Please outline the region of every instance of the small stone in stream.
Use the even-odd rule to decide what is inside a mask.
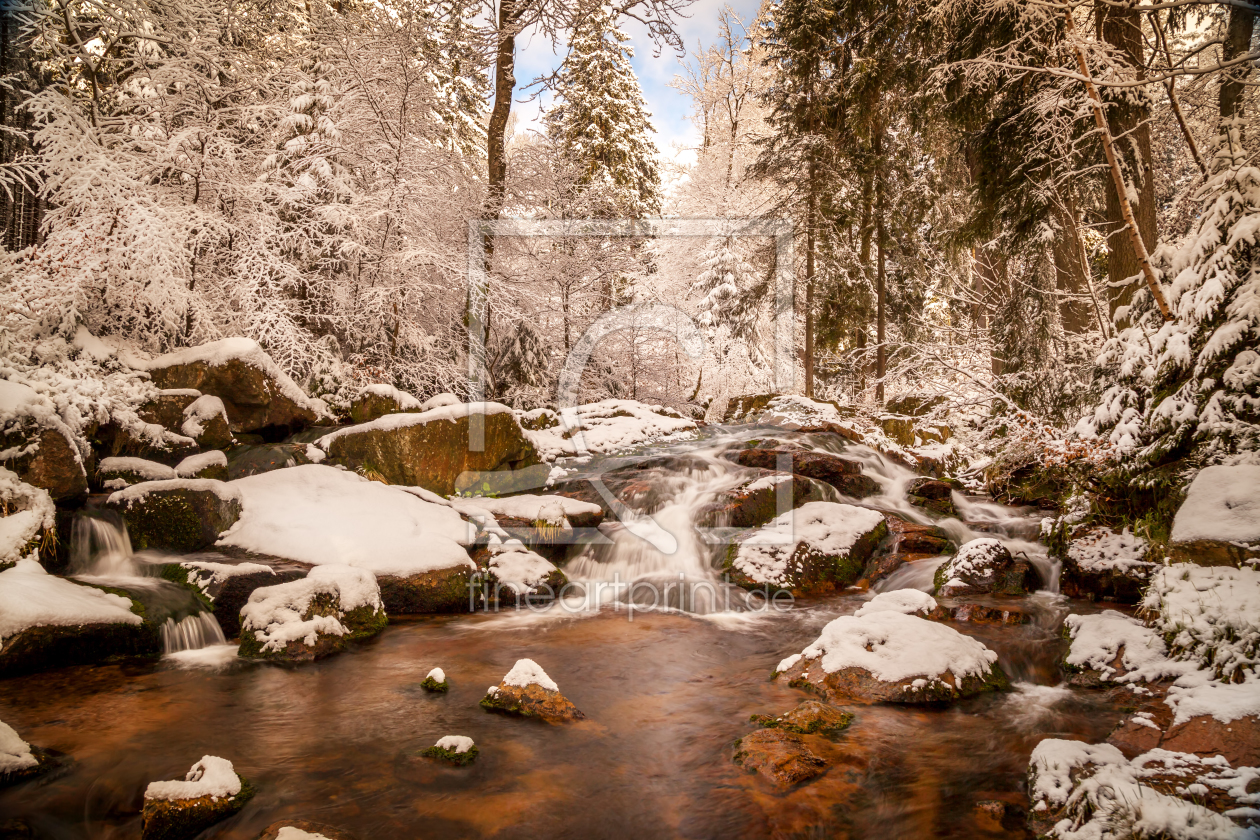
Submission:
[[[256,840],[357,840],[352,834],[334,827],[304,820],[287,819],[273,823],[265,828]]]
[[[754,715],[749,720],[768,729],[778,729],[798,734],[835,734],[845,729],[852,723],[853,715],[816,700],[811,699],[804,701],[794,709],[780,716]]]
[[[434,746],[424,750],[422,754],[426,757],[443,761],[460,766],[466,766],[474,761],[479,753],[472,739],[465,736],[444,736]]]
[[[529,717],[535,717],[550,723],[568,722],[582,719],[586,716],[558,691],[558,687],[536,663],[528,659],[522,659],[517,662],[499,685],[490,687],[480,703],[485,710]]]
[[[1027,811],[1015,804],[998,800],[983,800],[975,802],[974,813],[977,825],[983,831],[996,833],[1001,832],[1013,832],[1022,834],[1027,818]]]
[[[149,785],[144,794],[141,840],[189,840],[211,826],[238,812],[254,794],[252,786],[235,772],[231,762],[214,756],[204,756],[188,773],[183,781],[154,782]]]
[[[0,720],[0,787],[16,784],[42,775],[52,769],[56,764],[54,754],[29,744],[20,738],[16,731]]]
[[[1030,623],[1031,619],[1029,614],[1021,610],[977,604],[962,604],[949,609],[949,616],[953,621],[980,624],[1009,625],[1020,625]]]
[[[1002,542],[993,538],[979,538],[964,544],[956,554],[938,568],[935,575],[936,595],[951,597],[984,594],[1007,595],[1024,595],[1038,587],[1040,583],[1036,571],[1027,560],[1014,558]]]
[[[433,668],[420,685],[426,691],[438,693],[444,693],[448,691],[450,687],[449,683],[446,678],[444,672],[441,668]]]
[[[907,500],[912,504],[943,516],[956,516],[957,512],[951,498],[953,488],[948,482],[930,478],[917,478],[912,481],[907,489]]]
[[[788,788],[821,775],[826,770],[826,762],[810,750],[799,735],[775,729],[762,729],[737,741],[734,762],[745,769],[758,772],[780,787]]]

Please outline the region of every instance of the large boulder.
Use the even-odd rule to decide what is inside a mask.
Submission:
[[[291,567],[279,568],[256,562],[225,563],[213,560],[189,559],[178,563],[166,564],[161,571],[162,577],[173,582],[193,588],[211,605],[212,611],[226,638],[235,639],[240,633],[240,613],[254,591],[260,588],[286,583],[306,577],[307,569]]]
[[[949,701],[983,692],[1006,688],[1010,683],[997,661],[998,655],[979,642],[941,624],[894,610],[882,610],[860,616],[841,616],[827,625],[814,643],[778,664],[775,680],[811,691],[833,702],[875,703],[880,702],[919,704]]]
[[[1202,566],[1240,566],[1249,560],[1260,558],[1260,465],[1208,466],[1198,474],[1188,488],[1186,498],[1175,517],[1169,541],[1169,556],[1173,563],[1192,563]]]
[[[115,590],[110,591],[50,575],[33,559],[27,558],[0,572],[0,678],[53,668],[92,663],[122,656],[155,655],[162,651],[159,629],[144,620],[144,610],[141,605]]]
[[[447,497],[461,490],[460,479],[464,473],[517,471],[540,463],[537,454],[508,407],[495,403],[476,403],[440,407],[423,413],[392,414],[367,423],[330,433],[318,441],[318,446],[328,454],[330,461],[380,477],[391,484],[418,486]],[[474,452],[470,435],[477,430],[473,424],[482,426],[482,446]]]
[[[950,597],[988,594],[1020,596],[1036,590],[1040,583],[1036,570],[1026,559],[1014,557],[1000,540],[993,538],[978,538],[962,545],[956,554],[938,568],[935,575],[936,594]]]
[[[137,413],[142,422],[159,425],[173,432],[178,431],[184,422],[184,411],[202,396],[201,392],[194,389],[160,389],[157,395],[140,406]]]
[[[117,511],[125,521],[133,547],[137,550],[156,548],[179,552],[192,552],[211,545],[238,520],[242,511],[241,493],[229,483],[207,479],[178,479],[143,482],[112,493],[105,502],[105,508]]]
[[[768,728],[749,734],[735,743],[734,763],[748,770],[757,772],[781,788],[786,789],[818,776],[825,772],[827,766],[825,760],[812,752],[800,736],[784,730]]]
[[[192,456],[181,461],[175,468],[175,477],[182,478],[198,478],[224,481],[228,480],[228,462],[225,454],[217,449]]]
[[[1149,546],[1145,540],[1132,534],[1127,528],[1119,532],[1109,528],[1085,526],[1076,530],[1068,541],[1062,561],[1060,580],[1060,593],[1070,598],[1111,601],[1131,604],[1138,602],[1157,565],[1145,559]]]
[[[352,422],[356,424],[366,423],[388,414],[418,412],[422,411],[422,403],[415,397],[388,384],[371,384],[364,387],[351,402],[349,411]]]
[[[380,633],[386,626],[387,620],[377,581],[371,572],[349,566],[331,564],[315,567],[305,578],[253,590],[241,612],[240,656],[288,662],[309,661],[326,657],[344,650],[350,642],[365,640]]]
[[[884,516],[876,511],[833,502],[813,502],[779,516],[767,525],[728,547],[726,566],[731,582],[750,590],[781,591],[804,593],[832,591],[850,585],[859,578],[875,547],[887,532]]]
[[[481,701],[481,706],[489,711],[521,716],[538,718],[549,723],[558,723],[580,720],[586,716],[558,691],[558,686],[537,663],[529,659],[520,659],[497,686],[491,686]]]
[[[87,475],[83,459],[75,443],[73,434],[57,413],[53,402],[22,383],[0,379],[0,466],[15,472],[24,483],[46,490],[56,501],[84,496],[88,490]]]
[[[388,615],[393,616],[469,612],[476,606],[480,587],[475,584],[476,565],[470,560],[458,565],[407,574],[383,574],[378,577],[382,600]]]
[[[880,486],[876,480],[862,474],[860,462],[825,453],[790,450],[753,448],[735,452],[735,461],[741,465],[769,470],[778,470],[780,460],[790,465],[789,470],[794,474],[816,479],[831,485],[844,495],[859,498],[875,495],[880,492]]]
[[[222,402],[233,432],[262,433],[272,439],[279,439],[314,423],[323,412],[322,404],[306,395],[252,339],[234,337],[179,351],[155,359],[145,365],[155,385],[164,389],[194,389],[219,398]]]
[[[153,782],[146,788],[142,813],[141,840],[191,840],[206,829],[239,811],[254,794],[252,786],[236,773],[231,762],[208,754],[193,766],[182,781]]]

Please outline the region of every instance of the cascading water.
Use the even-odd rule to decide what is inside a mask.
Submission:
[[[123,589],[143,603],[151,618],[166,617],[161,626],[165,654],[171,654],[226,643],[226,639],[214,615],[204,609],[195,596],[184,588],[155,576],[153,572],[164,558],[134,553],[125,523],[102,517],[82,514],[74,520],[70,550],[72,575],[82,580]]]

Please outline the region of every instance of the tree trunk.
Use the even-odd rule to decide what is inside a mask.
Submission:
[[[814,167],[810,166],[810,190],[807,211],[806,252],[806,283],[804,357],[805,381],[805,396],[812,398],[814,394],[814,341],[813,306],[815,271],[815,237],[814,233],[816,193]]]
[[[1148,254],[1154,247],[1157,239],[1155,190],[1148,108],[1138,89],[1123,89],[1108,102],[1106,113],[1109,132],[1114,141],[1124,179],[1136,197],[1130,204],[1139,235]],[[1135,288],[1133,284],[1122,285],[1124,280],[1143,273],[1142,259],[1131,241],[1120,198],[1113,178],[1105,182],[1106,206],[1106,222],[1103,227],[1109,245],[1108,276],[1110,284],[1108,299],[1111,314],[1130,302]],[[1098,38],[1118,50],[1136,78],[1143,80],[1145,63],[1141,13],[1136,7],[1113,5],[1105,0],[1097,0],[1095,7]]]
[[[877,183],[876,233],[877,269],[876,297],[877,302],[876,395],[876,402],[882,407],[885,397],[884,379],[887,365],[886,332],[886,291],[885,284],[886,278],[884,204],[884,194],[882,178]]]
[[[517,7],[520,0],[500,0],[498,22],[499,44],[496,56],[495,73],[495,96],[487,131],[488,179],[488,190],[483,218],[491,220],[498,218],[504,202],[507,171],[506,148],[506,131],[510,115],[515,83],[514,67],[515,59],[515,30],[519,15]]]
[[[1238,141],[1241,150],[1244,139],[1242,132],[1245,124],[1242,120],[1247,77],[1250,73],[1250,63],[1244,63],[1227,71],[1221,81],[1218,103],[1222,137],[1228,137],[1229,124],[1237,121]],[[1221,59],[1225,62],[1235,60],[1249,52],[1255,21],[1255,6],[1238,4],[1231,6],[1227,32]]]
[[[1054,211],[1057,230],[1052,244],[1051,251],[1056,274],[1057,288],[1061,295],[1059,306],[1060,316],[1064,331],[1069,334],[1081,334],[1088,328],[1092,320],[1089,303],[1085,298],[1088,289],[1087,266],[1083,264],[1081,251],[1076,233],[1076,221],[1069,217],[1069,211],[1064,203],[1056,204]]]

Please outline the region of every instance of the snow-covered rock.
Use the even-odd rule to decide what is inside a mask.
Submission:
[[[553,564],[538,554],[528,549],[518,540],[511,539],[499,544],[493,544],[489,547],[486,568],[489,579],[491,600],[499,603],[515,601],[518,605],[524,597],[553,599],[568,581],[566,576]]]
[[[843,616],[830,622],[813,644],[779,664],[775,679],[796,687],[805,687],[832,701],[924,703],[952,700],[982,692],[1006,687],[1008,683],[995,654],[980,642],[943,625],[897,611],[885,610],[858,616]]]
[[[830,590],[852,584],[861,574],[875,547],[888,531],[883,515],[873,510],[831,502],[812,502],[777,517],[768,524],[729,547],[727,557],[727,567],[732,582],[745,588],[802,592]]]
[[[880,593],[857,610],[853,615],[859,618],[879,612],[890,611],[910,615],[920,615],[924,617],[936,616],[942,612],[935,599],[924,591],[911,589],[902,589]]]
[[[1086,527],[1076,531],[1068,542],[1060,578],[1060,592],[1068,597],[1095,600],[1107,599],[1122,603],[1137,603],[1156,565],[1145,559],[1149,546],[1145,539],[1132,534],[1128,527],[1119,532],[1105,527]]]
[[[237,774],[231,762],[222,758],[206,755],[189,770],[184,780],[152,782],[145,790],[142,817],[141,840],[190,840],[212,825],[239,811],[254,794],[252,787]]]
[[[21,738],[15,730],[0,720],[0,786],[6,785],[29,779],[49,769],[49,763],[43,751],[33,747]]]
[[[488,402],[441,406],[423,412],[390,414],[372,421],[331,432],[318,440],[316,445],[327,453],[329,462],[378,474],[391,484],[421,487],[444,496],[480,487],[483,482],[502,480],[506,485],[492,488],[497,492],[541,486],[546,476],[546,468],[521,476],[519,472],[539,463],[536,452],[507,406]],[[471,417],[482,430],[481,447],[475,450],[472,435],[475,429]]]
[[[277,569],[261,563],[247,562],[225,562],[188,559],[162,567],[162,577],[195,588],[204,599],[210,602],[212,611],[226,638],[233,639],[240,633],[240,611],[256,589],[296,580],[306,576],[306,570],[294,568]]]
[[[192,552],[211,545],[238,520],[242,509],[242,494],[232,485],[218,480],[173,478],[167,480],[147,481],[113,492],[105,502],[105,507],[117,511],[125,521],[133,547],[137,550],[157,548],[180,552]]]
[[[183,409],[180,433],[195,440],[202,449],[224,449],[231,445],[234,440],[226,407],[219,397],[205,393]]]
[[[603,509],[598,505],[563,496],[551,495],[520,494],[500,498],[476,496],[451,498],[449,505],[465,516],[473,516],[487,513],[497,519],[507,519],[555,527],[563,527],[567,524],[576,527],[597,527],[604,517]]]
[[[1187,562],[1205,566],[1241,565],[1250,560],[1260,561],[1260,465],[1236,465],[1232,466],[1211,466],[1200,471],[1188,488],[1186,499],[1176,514],[1170,536],[1169,553],[1173,562]]]
[[[366,423],[389,414],[412,412],[419,412],[424,410],[421,402],[413,396],[388,384],[377,383],[364,386],[351,402],[350,409],[350,416],[353,423],[358,424]]]
[[[520,659],[497,686],[491,686],[481,701],[481,706],[488,710],[529,717],[536,717],[552,723],[583,719],[584,715],[566,698],[559,691],[558,686],[537,663],[530,659]]]
[[[759,475],[745,480],[731,489],[719,492],[713,501],[697,514],[696,523],[704,527],[756,528],[767,524],[779,514],[779,493],[783,494],[788,508],[795,508],[811,502],[826,500],[831,495],[821,482],[803,476],[779,474],[759,470]]]
[[[176,470],[167,465],[135,457],[110,457],[101,459],[97,468],[97,482],[104,490],[113,491],[143,482],[169,480],[177,477]]]
[[[241,612],[241,641],[239,655],[246,657],[299,661],[318,659],[340,652],[352,641],[360,641],[380,633],[388,623],[376,579],[370,571],[349,566],[329,564],[315,567],[305,578],[254,590]]]
[[[420,685],[424,690],[439,693],[444,693],[449,690],[450,685],[443,670],[439,667],[434,667],[426,676]]]
[[[24,483],[46,490],[56,501],[85,495],[88,487],[83,458],[76,444],[74,432],[62,419],[52,400],[25,384],[0,378],[0,466],[15,472]]]
[[[1113,610],[1107,610],[1097,615],[1067,615],[1064,624],[1072,643],[1063,663],[1074,673],[1072,683],[1082,685],[1117,684],[1154,681],[1177,676],[1186,669],[1168,659],[1166,643],[1158,634],[1140,621]]]
[[[427,749],[423,754],[427,757],[444,761],[460,766],[465,766],[476,759],[478,751],[472,738],[456,735],[448,735],[439,739],[434,746]]]
[[[214,450],[185,458],[175,468],[175,477],[182,478],[200,478],[226,481],[228,474],[228,462],[226,456],[222,451]]]
[[[689,437],[698,427],[696,422],[664,406],[646,404],[633,400],[609,399],[600,402],[583,405],[557,413],[543,410],[521,414],[521,423],[526,429],[525,433],[544,461],[553,461],[556,457],[611,453],[645,443]]]
[[[993,538],[980,538],[964,543],[949,560],[938,568],[935,574],[936,594],[947,597],[982,594],[1023,595],[1037,588],[1039,584],[1035,570],[1027,560],[1016,560],[1001,541]]]
[[[1260,656],[1260,570],[1248,568],[1206,567],[1190,564],[1177,564],[1159,568],[1153,575],[1142,605],[1151,615],[1150,624],[1168,643],[1173,657],[1208,663],[1218,678],[1235,681],[1246,673],[1255,674]]]
[[[23,558],[37,553],[42,535],[55,527],[55,506],[48,491],[23,482],[16,474],[0,466],[0,515],[0,553],[0,569],[14,563]]]
[[[143,365],[158,387],[166,389],[194,389],[221,399],[233,432],[255,432],[266,429],[298,430],[314,423],[327,412],[323,403],[306,395],[251,338],[232,337],[161,356]]]

